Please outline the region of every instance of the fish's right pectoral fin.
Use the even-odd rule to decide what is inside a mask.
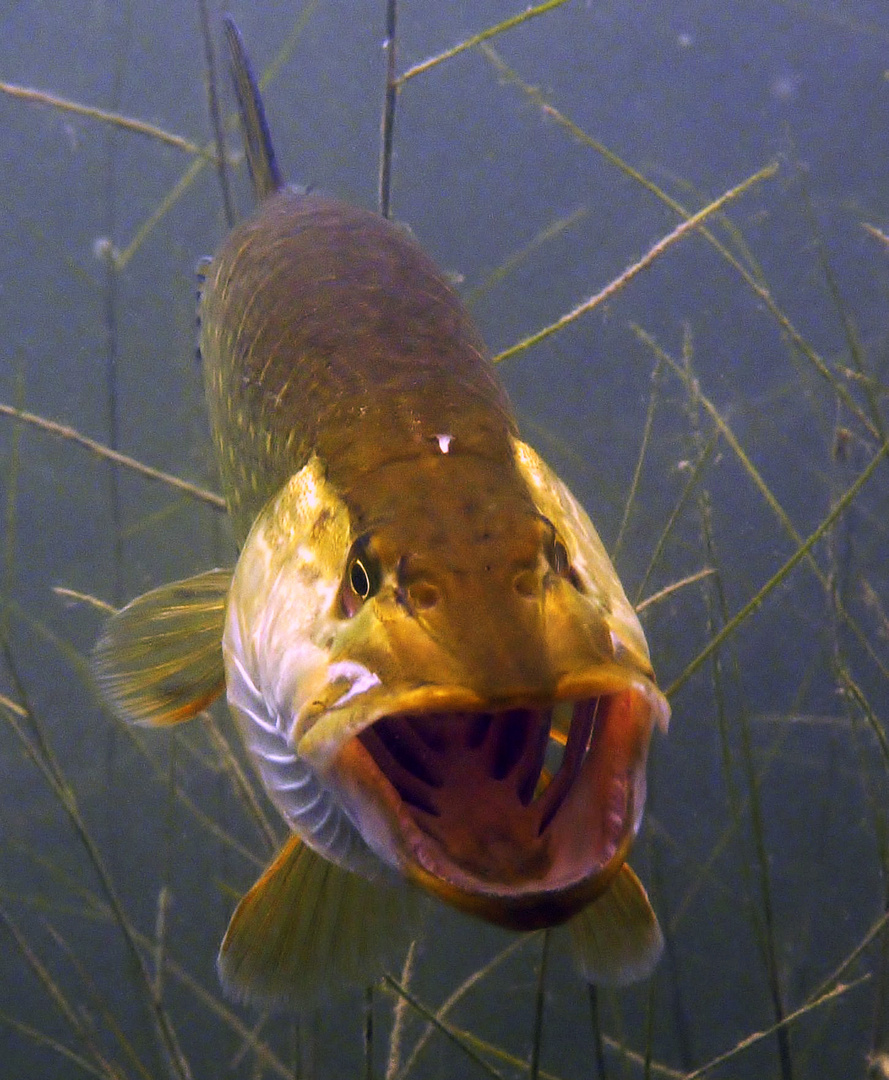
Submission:
[[[221,694],[225,687],[223,656],[221,647],[227,598],[232,578],[231,569],[216,569],[164,586],[140,596],[110,618],[92,653],[93,671],[103,697],[115,713],[130,722],[162,726],[172,725],[196,716]]]
[[[571,933],[575,959],[582,975],[589,983],[611,987],[620,987],[649,977],[663,950],[663,935],[643,885],[629,866],[624,864],[619,873],[603,894],[566,923]]]
[[[298,1010],[310,1010],[343,987],[371,985],[408,944],[416,927],[419,899],[409,886],[368,880],[323,858],[294,835],[236,908],[220,950],[217,965],[222,983],[234,997],[259,1004],[286,1003]]]

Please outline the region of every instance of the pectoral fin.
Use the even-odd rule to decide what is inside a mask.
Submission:
[[[233,571],[219,568],[161,587],[136,599],[110,618],[93,652],[93,669],[104,699],[118,715],[131,722],[164,726],[190,719],[206,707],[224,690],[224,670],[221,646],[226,602]]]
[[[237,998],[264,1003],[271,1001],[287,1002],[300,1009],[312,1008],[337,988],[347,985],[365,985],[378,979],[387,961],[408,944],[416,922],[418,900],[410,888],[371,882],[324,859],[293,835],[267,870],[240,902],[232,918],[219,953],[218,968],[223,985]]]
[[[581,973],[587,981],[601,986],[620,987],[645,978],[652,972],[663,950],[663,935],[644,888],[638,878],[628,865],[624,864],[620,872],[605,892],[568,922],[576,961]]]

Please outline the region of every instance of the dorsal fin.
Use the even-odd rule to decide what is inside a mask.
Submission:
[[[261,97],[240,33],[231,15],[226,15],[223,20],[226,40],[229,49],[230,69],[238,104],[240,120],[247,159],[255,196],[258,202],[282,188],[283,182],[278,168]]]

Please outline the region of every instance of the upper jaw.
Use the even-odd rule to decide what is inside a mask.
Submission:
[[[300,755],[321,772],[327,769],[343,744],[383,717],[409,713],[504,711],[511,708],[552,706],[557,703],[620,693],[632,689],[647,702],[652,722],[666,734],[670,717],[669,705],[649,674],[614,663],[599,664],[580,672],[565,674],[545,688],[531,688],[492,696],[463,685],[425,683],[392,688],[362,663],[341,661],[328,666],[328,679],[324,687],[295,709],[292,740]]]

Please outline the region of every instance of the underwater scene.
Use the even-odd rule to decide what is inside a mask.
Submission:
[[[589,0],[401,1],[389,52],[386,0],[218,5],[207,0],[6,0],[0,11],[0,113],[3,129],[0,289],[5,341],[0,392],[0,631],[0,1078],[401,1078],[526,1077],[557,1080],[889,1078],[889,10],[881,0]],[[155,728],[122,722],[99,694],[90,655],[110,613],[153,588],[237,561],[211,437],[195,326],[199,265],[253,206],[222,34],[223,13],[236,19],[259,78],[280,168],[287,181],[377,210],[387,69],[392,93],[390,209],[453,283],[479,327],[514,406],[520,431],[586,507],[638,615],[672,719],[651,736],[644,817],[630,855],[663,931],[663,952],[650,977],[626,986],[588,984],[577,971],[566,927],[503,930],[427,898],[417,933],[373,986],[333,987],[310,1009],[243,1001],[222,987],[215,962],[234,909],[289,836],[222,698],[187,723]]]

